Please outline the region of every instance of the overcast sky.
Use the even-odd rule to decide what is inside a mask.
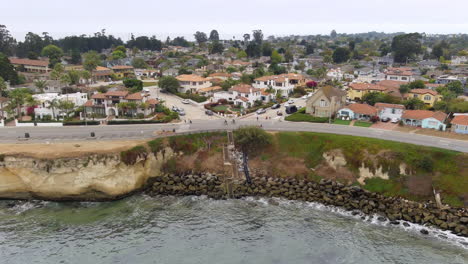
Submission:
[[[329,34],[333,28],[338,32],[353,33],[373,31],[386,32],[464,33],[468,33],[468,0],[319,0],[239,0],[233,1],[211,0],[76,0],[0,0],[2,7],[1,24],[5,24],[15,37],[20,40],[24,39],[24,34],[30,31],[37,33],[48,32],[55,37],[76,34],[89,34],[105,28],[108,32],[127,40],[132,32],[136,35],[155,35],[160,38],[169,36],[181,35],[192,38],[194,31],[204,31],[208,34],[211,29],[217,29],[222,38],[240,37],[244,33],[257,29],[262,29],[265,37],[270,35],[309,34]]]

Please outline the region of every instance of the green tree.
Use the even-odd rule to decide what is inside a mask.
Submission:
[[[463,85],[460,81],[454,81],[456,82],[451,82],[446,85],[446,88],[450,91],[456,94],[457,95],[463,94],[464,90]]]
[[[219,38],[219,34],[217,30],[212,30],[210,33],[209,40],[212,41],[217,41],[221,40]]]
[[[62,49],[52,44],[49,44],[43,48],[41,53],[43,57],[44,56],[49,58],[49,66],[50,68],[54,68],[55,65],[59,63],[61,63],[61,59],[63,55],[63,53]]]
[[[81,78],[83,78],[85,81],[87,85],[88,81],[92,78],[92,74],[88,71],[86,70],[84,70],[80,72]]]
[[[348,61],[350,58],[351,53],[350,52],[348,48],[341,47],[337,47],[339,48],[336,48],[332,55],[333,61],[333,62],[338,63],[342,63]]]
[[[84,58],[83,65],[84,69],[90,72],[92,72],[101,64],[101,60],[99,54],[95,51],[91,51],[84,54]]]
[[[414,56],[421,53],[422,51],[421,38],[423,37],[418,33],[412,33],[406,34],[396,36],[393,38],[391,47],[394,54],[394,58],[395,62],[402,63],[406,63],[410,59],[414,58]]]
[[[5,81],[9,81],[11,85],[14,85],[19,84],[19,77],[13,66],[10,62],[7,56],[2,53],[0,53],[0,77],[2,77]],[[1,29],[1,24],[0,26],[0,31]]]
[[[262,44],[262,55],[267,57],[271,56],[273,49],[270,43],[268,42],[266,42]]]
[[[237,52],[236,56],[238,59],[242,59],[247,57],[247,53],[243,50],[239,50],[241,51]]]
[[[50,77],[54,80],[59,80],[61,76],[64,72],[64,66],[61,64],[56,64],[53,69],[50,75]]]
[[[58,109],[59,105],[59,100],[56,98],[53,99],[49,101],[47,101],[48,105],[47,109],[48,108],[52,110],[52,116],[54,119],[58,119],[56,113],[55,115],[55,110]]]
[[[111,56],[113,60],[117,60],[121,59],[126,58],[126,54],[120,50],[115,50],[113,51]]]
[[[19,88],[11,91],[8,95],[10,99],[9,104],[10,107],[18,109],[17,110],[18,116],[21,118],[23,114],[21,111],[21,109],[27,102],[31,102],[32,101],[32,97],[31,92],[29,89],[25,88]]]
[[[73,49],[71,53],[71,58],[70,63],[73,64],[80,64],[81,62],[81,55],[79,51],[75,49]]]
[[[334,39],[337,37],[337,33],[336,30],[333,29],[330,34],[330,36],[333,40]]]
[[[134,58],[132,61],[132,66],[135,68],[140,69],[144,69],[148,68],[148,66],[144,59],[142,58]]]
[[[196,42],[201,46],[202,46],[208,41],[208,37],[207,37],[206,33],[198,31],[194,34],[194,35]]]
[[[4,78],[0,76],[0,97],[4,96],[6,93],[7,85],[4,79],[2,79]],[[3,114],[2,112],[2,116],[3,118]]]
[[[71,111],[74,109],[75,105],[72,101],[64,100],[60,100],[58,103],[57,107],[63,112],[64,112],[66,117],[68,118]]]
[[[45,88],[47,87],[47,81],[45,80],[37,80],[33,82],[37,89],[38,88],[41,93],[43,93]]]
[[[123,79],[123,84],[124,84],[126,88],[130,89],[130,91],[134,93],[137,92],[141,91],[143,88],[143,83],[141,80],[135,79],[125,79],[124,81]]]
[[[271,62],[271,64],[276,64],[281,63],[283,59],[281,55],[279,54],[277,50],[273,50],[270,58]]]
[[[165,76],[160,78],[159,83],[158,83],[160,88],[165,90],[171,93],[177,93],[180,86],[179,82],[175,77],[169,76]]]
[[[425,105],[423,101],[417,98],[411,98],[403,102],[404,105],[406,109],[413,110],[418,110],[423,109]]]
[[[223,44],[218,41],[214,41],[210,44],[209,49],[209,53],[212,54],[218,54],[223,52],[224,51],[224,47]]]
[[[295,59],[294,58],[292,51],[289,49],[287,49],[285,53],[284,58],[286,62],[291,62]]]

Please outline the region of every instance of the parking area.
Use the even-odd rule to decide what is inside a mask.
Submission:
[[[161,93],[158,87],[154,86],[144,87],[149,90],[150,93],[153,98],[159,98],[165,101],[164,105],[170,109],[174,106],[180,109],[180,108],[184,109],[185,115],[180,117],[181,120],[192,120],[203,119],[207,120],[218,119],[218,116],[209,116],[205,114],[205,110],[203,105],[190,104],[186,104],[182,103],[182,98],[179,97],[172,94],[166,93]]]
[[[262,114],[259,115],[255,114],[245,117],[246,120],[256,120],[257,118],[262,119],[273,119],[271,120],[277,119],[275,120],[282,118],[286,115],[285,110],[285,104],[287,103],[283,103],[280,108],[276,109],[271,109],[271,107],[267,108],[265,108],[266,112]],[[306,100],[301,98],[295,98],[291,100],[295,101],[294,102],[293,105],[295,105],[298,109],[306,106]],[[278,116],[277,112],[279,111],[282,112],[283,116]]]

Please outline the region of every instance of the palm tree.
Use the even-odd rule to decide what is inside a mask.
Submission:
[[[47,81],[43,80],[36,80],[34,83],[34,84],[40,91],[42,93],[44,92],[44,88],[48,87],[47,86]]]
[[[46,108],[52,109],[53,118],[56,119],[58,119],[56,115],[55,114],[55,108],[56,110],[59,106],[59,103],[57,98],[52,99],[54,100],[47,101],[48,105],[48,107]]]
[[[73,102],[65,100],[60,100],[58,103],[58,108],[63,111],[65,112],[65,116],[68,117],[70,112],[74,109],[75,105]]]
[[[137,103],[133,102],[128,102],[127,105],[128,109],[132,110],[131,111],[130,110],[132,117],[138,107]]]
[[[18,88],[20,89],[15,89],[9,93],[10,101],[9,106],[11,105],[12,108],[16,108],[17,110],[18,117],[21,118],[22,116],[21,108],[28,102],[30,102],[32,98],[32,96],[29,89],[25,88]]]
[[[116,105],[116,106],[118,110],[123,114],[121,115],[126,115],[126,114],[128,107],[128,103],[126,102],[121,102]]]

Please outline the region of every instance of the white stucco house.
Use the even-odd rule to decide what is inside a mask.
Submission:
[[[279,93],[283,96],[287,96],[292,93],[294,89],[298,86],[304,86],[307,81],[306,77],[301,74],[288,73],[288,74],[277,75],[267,76],[260,77],[255,79],[253,84],[253,88],[260,89],[270,89],[270,88],[275,90],[275,94]]]
[[[86,93],[77,92],[77,93],[68,94],[48,93],[36,94],[32,96],[38,103],[37,107],[34,110],[35,115],[41,118],[48,115],[55,119],[57,115],[61,115],[59,109],[55,109],[51,106],[52,102],[67,101],[72,102],[76,107],[84,105],[88,101],[88,97]]]
[[[411,82],[415,80],[415,78],[414,73],[413,73],[411,68],[388,68],[385,72],[385,80],[389,80],[407,82]]]
[[[375,106],[376,107],[378,111],[378,115],[380,119],[385,118],[389,118],[391,119],[396,118],[401,121],[401,117],[405,109],[404,105],[396,104],[380,103],[376,103]]]
[[[228,91],[222,91],[214,93],[213,97],[213,101],[216,102],[220,100],[220,99],[224,99],[230,102],[234,102],[235,105],[240,106],[244,108],[248,108],[254,105],[257,100],[263,103],[267,103],[271,101],[271,94],[268,93],[261,89],[252,87],[251,85],[245,84],[240,84],[235,86],[234,86]]]

